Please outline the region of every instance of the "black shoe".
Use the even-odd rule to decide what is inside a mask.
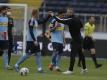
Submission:
[[[102,64],[98,64],[97,63],[96,68],[98,68],[102,67]]]

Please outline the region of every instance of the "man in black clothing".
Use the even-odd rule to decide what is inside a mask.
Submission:
[[[8,36],[9,40],[8,53],[8,65],[10,63],[11,55],[13,48],[13,36],[12,29],[14,26],[13,18],[11,16],[11,9],[9,8],[7,8],[7,12],[8,22]]]
[[[77,18],[74,14],[73,9],[69,8],[67,10],[67,19],[61,19],[57,17],[54,16],[54,17],[58,22],[68,25],[70,34],[71,34],[72,40],[71,45],[72,43],[70,58],[70,62],[69,71],[68,69],[65,73],[64,71],[63,74],[72,74],[73,73],[73,69],[75,61],[75,57],[78,53],[79,54],[82,61],[82,67],[83,65],[82,73],[88,72],[87,71],[86,64],[85,63],[85,59],[84,55],[82,51],[82,40],[83,40],[81,35],[81,31],[80,33],[82,27],[83,27],[82,23],[79,18]],[[50,15],[53,16],[53,14]]]

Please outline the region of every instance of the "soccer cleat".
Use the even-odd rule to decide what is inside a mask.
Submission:
[[[38,73],[44,73],[44,70],[42,68],[38,68]]]
[[[55,69],[55,71],[59,72],[63,72],[59,69]]]
[[[12,67],[8,65],[6,68],[8,70],[13,70],[13,68]]]
[[[48,67],[50,71],[53,71],[53,64],[50,64]]]
[[[67,70],[67,71],[61,73],[68,75],[71,74],[73,74],[73,71],[72,71]]]
[[[97,63],[96,68],[98,68],[102,67],[102,64],[98,64]]]
[[[20,69],[18,65],[16,64],[15,63],[14,67],[17,72],[19,72]]]
[[[62,72],[59,67],[55,67],[55,71],[60,72]]]
[[[87,67],[86,69],[82,69],[81,72],[81,74],[84,74],[88,72]]]
[[[38,73],[44,73],[44,70],[39,70]]]

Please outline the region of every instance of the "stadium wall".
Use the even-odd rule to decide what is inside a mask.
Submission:
[[[95,42],[96,49],[97,57],[100,58],[107,58],[107,40],[101,40],[97,39]],[[51,55],[52,53],[52,49],[53,51],[52,46],[52,45],[50,41],[46,39],[45,42],[44,46],[45,50],[45,52],[44,50],[42,54],[45,55]],[[63,50],[65,52],[63,53],[65,56],[69,56],[70,54],[71,48],[69,48],[73,46],[71,44],[70,46],[71,39],[70,38],[66,38],[66,44]],[[39,39],[41,45],[41,49],[43,46],[42,39]],[[90,56],[89,52],[87,55],[87,53],[85,54],[88,58]]]
[[[105,39],[96,39],[95,43],[97,56],[99,58],[107,58],[107,40]],[[40,46],[42,53],[43,56],[48,56],[46,55],[50,56],[52,54],[52,50],[53,50],[51,42],[46,38],[45,39],[42,37],[38,37],[38,40],[40,44]],[[71,49],[72,45],[70,45],[71,39],[70,38],[66,38],[66,44],[63,50],[64,51],[63,55],[65,56],[69,56],[70,54]],[[19,41],[17,42],[18,46],[17,45],[18,50],[22,50],[22,43],[23,42]],[[90,57],[90,54],[89,53],[85,53],[85,56]],[[45,42],[45,43],[42,42],[46,41]],[[44,48],[44,49],[43,50],[43,48]]]

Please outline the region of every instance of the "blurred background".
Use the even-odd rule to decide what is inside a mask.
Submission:
[[[96,28],[95,32],[94,37],[96,40],[96,44],[97,56],[103,58],[107,58],[107,48],[106,50],[107,46],[107,0],[0,0],[0,3],[12,3],[23,4],[27,4],[28,6],[28,13],[27,17],[29,20],[30,16],[31,10],[36,8],[37,9],[40,11],[40,18],[42,18],[46,17],[47,12],[49,11],[53,11],[57,13],[59,9],[65,9],[65,11],[67,7],[71,7],[75,9],[74,10],[77,16],[80,17],[80,18],[84,25],[85,22],[87,22],[89,16],[95,16],[96,22]],[[15,36],[16,41],[20,41],[22,38],[23,30],[23,26],[24,9],[21,7],[17,9],[17,7],[12,7],[13,9],[12,11],[15,25],[16,27],[15,32],[16,38]],[[47,54],[43,54],[46,55],[51,51],[51,49],[50,44],[48,40],[46,41],[45,38],[41,39],[40,37],[40,42],[43,42],[42,48],[43,51],[44,47],[46,47],[49,49],[47,51],[45,50]],[[70,49],[69,50],[70,46],[69,48],[70,36],[68,30],[68,29],[67,27],[65,32],[66,34],[67,45],[65,49],[65,56],[66,54],[69,55],[66,53],[69,53]],[[45,28],[41,27],[43,26],[47,26],[45,25],[40,25],[40,34],[44,33],[45,32]],[[46,46],[43,47],[43,45],[44,45]],[[46,42],[44,43],[45,40]]]

